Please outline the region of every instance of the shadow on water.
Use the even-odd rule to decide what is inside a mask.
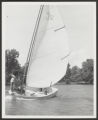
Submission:
[[[57,85],[58,91],[59,89],[57,96],[53,98],[41,100],[35,100],[19,99],[15,99],[15,97],[13,97],[6,95],[6,110],[5,108],[6,115],[57,115],[55,116],[60,115],[93,115],[93,85]]]

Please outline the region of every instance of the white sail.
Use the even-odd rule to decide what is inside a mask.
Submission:
[[[68,59],[64,57],[67,56],[69,52],[68,43],[67,44],[68,39],[67,35],[66,28],[62,21],[56,6],[44,6],[41,18],[36,36],[35,42],[32,54],[31,56],[30,63],[27,74],[26,86],[30,87],[41,88],[49,87],[52,82],[52,85],[56,83],[65,75],[67,67]]]

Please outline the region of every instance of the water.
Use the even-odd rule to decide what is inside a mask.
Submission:
[[[47,115],[60,116],[60,115],[64,116],[69,115],[67,116],[75,115],[79,116],[78,115],[85,116],[83,115],[89,116],[93,115],[93,85],[58,85],[55,87],[59,89],[57,96],[53,98],[45,100],[31,100],[19,99],[15,99],[15,98],[8,95],[6,95],[6,96],[5,107],[6,105],[5,111],[6,115]]]

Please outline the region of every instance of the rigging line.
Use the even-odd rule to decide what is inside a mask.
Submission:
[[[65,28],[65,24],[64,26],[54,30],[55,32],[61,29]]]
[[[39,14],[36,21],[36,23],[35,28],[33,33],[32,40],[31,41],[29,50],[26,62],[26,67],[24,68],[27,69],[29,60],[30,55],[33,42],[34,38],[33,37],[35,33],[37,22],[39,18]],[[25,77],[26,71],[26,69],[25,71],[24,75]],[[40,11],[39,9],[39,13],[40,15]],[[40,8],[41,10],[41,7]]]
[[[36,34],[38,29],[39,23],[41,16],[43,8],[43,6],[41,6],[39,12],[36,23],[34,31],[31,42],[29,51],[27,61],[28,67],[29,67],[31,55],[32,54],[32,50],[34,47]]]
[[[31,56],[32,48],[34,43],[35,37],[34,37],[37,31],[36,29],[39,27],[37,27],[39,24],[39,22],[38,22],[41,16],[44,5],[41,5],[40,8],[36,22],[36,23],[33,34],[30,46],[27,58],[26,62],[26,66],[24,71],[24,75],[22,76],[24,76],[23,81],[23,83],[26,76],[27,70],[29,66],[30,56]]]
[[[27,60],[28,63],[31,52],[32,46],[34,42],[34,37],[36,33],[37,26],[38,24],[39,18],[41,15],[43,6],[41,6],[39,12],[36,22],[36,23],[32,37],[32,38],[29,50]]]
[[[33,34],[32,40],[30,53],[28,60],[28,64],[30,64],[30,60],[32,53],[32,51],[34,48],[36,36],[39,25],[42,13],[44,5],[42,5],[40,9],[40,10],[36,24],[35,29],[34,36]],[[29,67],[29,66],[28,65],[28,67]]]

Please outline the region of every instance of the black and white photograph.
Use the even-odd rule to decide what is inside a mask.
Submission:
[[[5,118],[96,118],[96,2],[2,2],[2,117]]]

